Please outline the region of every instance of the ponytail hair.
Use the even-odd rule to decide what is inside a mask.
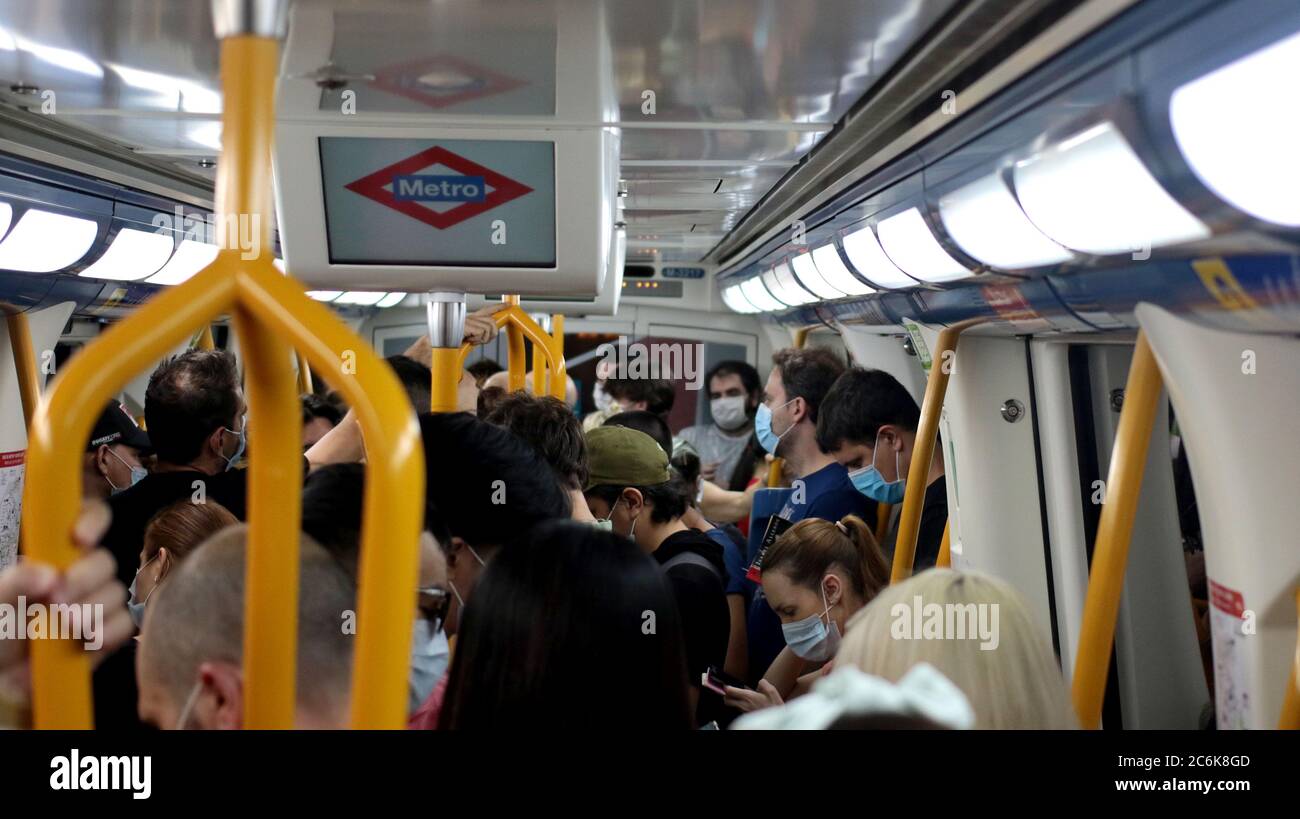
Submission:
[[[809,518],[797,523],[779,537],[764,556],[762,567],[764,572],[779,569],[799,585],[816,589],[829,569],[837,564],[847,572],[849,585],[867,603],[890,583],[890,568],[870,527],[856,515],[848,515],[834,523],[821,519]]]

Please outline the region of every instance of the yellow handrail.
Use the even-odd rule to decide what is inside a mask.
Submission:
[[[33,417],[41,397],[36,361],[36,357],[30,334],[30,327],[26,314],[20,312],[7,314],[7,324],[11,349],[17,373],[25,424],[29,431]]]
[[[936,562],[936,567],[943,568],[950,568],[951,564],[950,543],[950,519],[945,521],[945,526],[941,541],[940,548]]]
[[[888,530],[889,522],[893,507],[893,504],[881,503],[877,502],[877,518],[874,533],[878,542],[883,542]]]
[[[1146,463],[1149,444],[1162,386],[1160,371],[1144,333],[1139,332],[1132,359],[1116,434],[1091,564],[1080,629],[1073,681],[1073,702],[1081,727],[1091,729],[1099,727],[1131,536]]]
[[[941,413],[951,370],[950,361],[954,357],[960,335],[967,329],[983,322],[982,317],[955,323],[939,332],[935,350],[931,354],[931,363],[918,426],[916,431],[895,544],[891,583],[899,582],[909,577],[913,571],[917,539],[929,472],[931,466]]]
[[[1297,633],[1297,644],[1290,665],[1290,671],[1281,714],[1279,721],[1279,728],[1285,730],[1300,730],[1300,633]],[[1300,589],[1295,594],[1297,613],[1297,619],[1300,623]]]
[[[531,342],[534,352],[534,392],[539,395],[548,394],[559,399],[564,400],[567,383],[567,369],[563,354],[563,315],[552,316],[552,332],[547,334],[520,305],[518,296],[503,296],[503,302],[510,306],[493,314],[492,318],[497,327],[506,329],[508,348],[509,392],[524,390],[526,383],[526,341]],[[454,369],[458,372],[463,369],[466,358],[473,345],[465,342],[457,352]],[[540,389],[545,372],[543,365],[553,376],[547,389]],[[434,373],[452,369],[450,363],[440,362]]]
[[[288,356],[291,343],[322,371],[338,366],[344,350],[356,355],[353,377],[339,379],[339,387],[352,405],[370,450],[385,455],[367,462],[352,699],[352,725],[365,728],[401,728],[405,725],[407,668],[414,611],[409,598],[392,590],[416,587],[424,476],[419,430],[398,380],[361,339],[272,265],[269,249],[270,154],[278,42],[272,38],[238,35],[221,41],[223,151],[216,184],[219,214],[228,220],[249,219],[260,243],[249,260],[222,230],[221,249],[213,263],[184,284],[166,290],[86,347],[56,378],[32,421],[21,532],[31,557],[65,570],[78,556],[71,535],[81,498],[80,451],[99,410],[120,385],[187,338],[194,328],[224,312],[232,313],[244,353],[250,416],[259,427],[258,446],[249,468],[249,538],[244,645],[245,725],[251,728],[291,728],[296,697],[296,653],[301,467],[301,416]],[[32,644],[34,724],[38,728],[90,728],[93,722],[87,656],[76,641],[46,639]]]
[[[201,350],[211,350],[215,349],[215,343],[210,324],[206,322],[199,332],[194,342],[194,348]]]
[[[312,374],[310,366],[301,352],[295,352],[297,364],[297,386],[299,394],[310,394],[314,393],[314,386]]]

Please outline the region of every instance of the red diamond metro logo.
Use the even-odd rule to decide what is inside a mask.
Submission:
[[[347,189],[439,229],[445,229],[532,192],[531,188],[441,147],[435,146],[411,157],[384,168],[346,185]],[[466,201],[447,210],[437,211],[410,199],[399,199],[394,193],[396,177],[413,175],[434,165],[441,165],[470,178],[481,178],[490,190],[479,201]]]

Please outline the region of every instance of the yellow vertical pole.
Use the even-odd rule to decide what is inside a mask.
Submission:
[[[810,332],[811,328],[805,327],[794,330],[792,346],[796,349],[803,349],[806,345],[808,336]]]
[[[301,468],[301,415],[294,376],[290,366],[290,347],[282,337],[237,305],[233,316],[243,352],[249,413],[265,429],[279,432],[258,437],[249,472],[248,493],[249,546],[247,551],[243,667],[245,693],[244,726],[254,729],[293,728],[296,698],[296,660]],[[270,257],[269,218],[274,92],[278,63],[278,42],[272,38],[241,34],[221,39],[221,66],[223,97],[222,154],[215,185],[222,253],[233,260],[254,251],[254,264]],[[252,236],[257,245],[255,249],[237,247],[240,236]]]
[[[211,350],[215,349],[215,342],[210,323],[205,323],[196,340],[195,347],[200,350]]]
[[[553,358],[556,363],[551,372],[549,387],[550,395],[562,401],[566,399],[567,389],[567,365],[564,358],[564,314],[552,314],[551,336],[552,344],[551,349]]]
[[[899,520],[890,582],[898,582],[909,577],[913,570],[919,527],[929,471],[932,463],[939,422],[958,341],[962,332],[984,319],[973,319],[953,324],[939,333],[935,350],[931,354],[931,363],[905,487],[905,494]]]
[[[32,419],[40,399],[40,390],[35,353],[31,339],[29,322],[25,313],[12,313],[7,316],[7,323],[10,345],[17,374],[26,430],[30,430]]]
[[[877,518],[874,533],[878,542],[883,542],[888,530],[889,523],[893,505],[885,503],[877,503]]]
[[[532,346],[533,376],[533,385],[532,390],[534,395],[539,396],[550,394],[547,388],[547,357],[539,345],[533,342]]]
[[[314,383],[310,366],[306,359],[300,351],[295,351],[295,355],[297,363],[297,386],[299,394],[309,394],[314,393]]]
[[[1297,636],[1297,644],[1290,665],[1290,671],[1278,728],[1285,730],[1300,730],[1300,632]],[[1300,590],[1297,590],[1295,597],[1297,610],[1297,619],[1300,623]]]
[[[438,413],[449,413],[458,411],[458,390],[459,380],[463,371],[461,364],[460,348],[454,347],[447,348],[433,347],[431,361],[432,379],[431,402],[430,411]]]
[[[938,556],[936,562],[936,567],[943,568],[950,568],[951,564],[950,547],[950,519],[945,524]]]
[[[506,324],[507,344],[507,363],[509,392],[513,392],[525,389],[526,363],[525,339],[523,331],[512,321]],[[520,301],[520,297],[516,295],[507,295],[502,297],[502,302],[518,308]]]
[[[1073,703],[1082,728],[1093,729],[1099,727],[1115,629],[1118,615],[1130,541],[1143,479],[1149,444],[1162,386],[1160,371],[1144,333],[1139,332],[1131,364],[1115,439],[1084,604],[1073,682]]]

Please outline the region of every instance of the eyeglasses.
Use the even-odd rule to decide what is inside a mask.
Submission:
[[[435,633],[441,629],[446,620],[451,600],[451,596],[447,590],[436,586],[417,588],[417,608],[422,616],[430,622],[432,629]]]

